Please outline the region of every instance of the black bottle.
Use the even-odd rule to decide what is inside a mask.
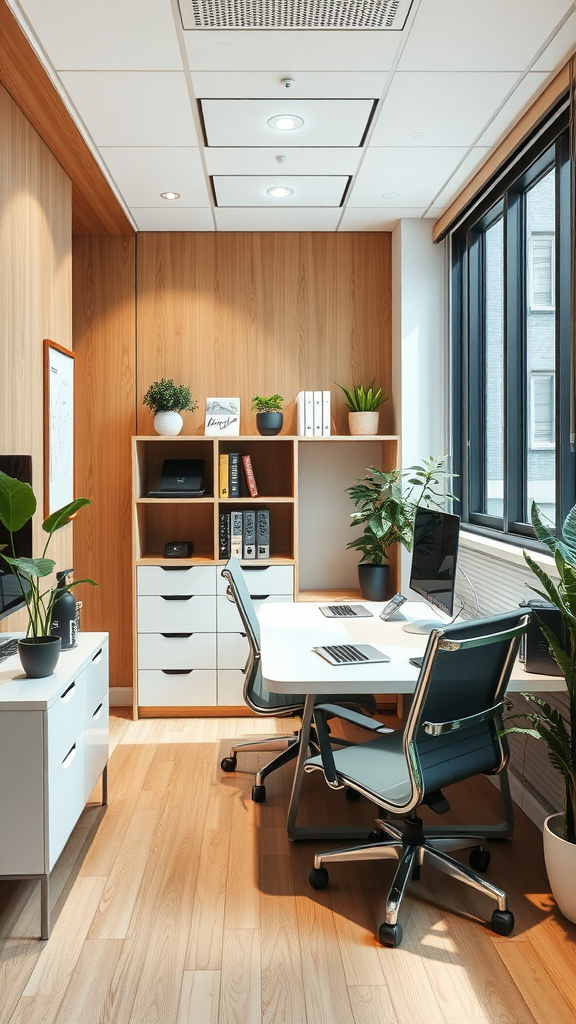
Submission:
[[[76,600],[70,591],[63,591],[54,603],[51,634],[61,637],[61,650],[74,648],[77,644],[76,607]],[[59,588],[64,588],[67,584],[67,578],[74,570],[70,569],[56,573]]]

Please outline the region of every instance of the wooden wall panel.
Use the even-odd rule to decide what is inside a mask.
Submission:
[[[33,461],[33,487],[39,503],[34,529],[34,546],[36,555],[46,539],[41,528],[43,508],[43,338],[49,337],[67,347],[72,347],[71,216],[71,184],[65,173],[4,88],[0,85],[0,449],[3,454],[31,454]],[[72,525],[55,535],[49,552],[61,569],[72,565]],[[22,612],[0,622],[0,631],[25,628],[26,618]]]
[[[131,471],[131,437],[135,432],[135,244],[134,238],[105,236],[75,236],[73,242],[73,270],[74,292],[73,317],[77,380],[76,399],[76,434],[79,440],[76,461],[76,493],[92,498],[92,508],[75,522],[75,575],[96,579],[98,588],[82,587],[82,625],[85,630],[107,630],[110,634],[110,681],[112,686],[130,686],[132,682],[132,624]]]
[[[152,417],[140,402],[150,382],[165,375],[189,386],[201,405],[195,414],[185,414],[184,433],[202,434],[204,429],[204,405],[207,395],[241,396],[241,433],[255,433],[255,421],[250,409],[252,395],[281,393],[286,400],[283,433],[296,433],[295,398],[300,389],[331,389],[336,430],[347,434],[347,410],[334,381],[347,384],[370,381],[373,375],[389,394],[391,386],[390,307],[390,235],[386,233],[196,233],[147,233],[138,235],[138,350],[137,371],[138,433],[154,433]],[[392,414],[387,402],[382,411],[380,431],[389,432]]]

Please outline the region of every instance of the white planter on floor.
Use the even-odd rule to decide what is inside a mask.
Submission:
[[[563,815],[560,813],[549,816],[544,823],[543,832],[545,861],[548,877],[554,898],[562,914],[569,920],[576,923],[576,844],[569,843],[562,837],[563,829]]]
[[[180,414],[175,411],[164,411],[156,414],[154,421],[154,426],[158,434],[165,436],[175,436],[181,432],[183,425],[183,420]]]

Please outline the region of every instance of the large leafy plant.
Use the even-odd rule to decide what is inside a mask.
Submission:
[[[576,505],[568,514],[562,527],[561,537],[557,538],[543,520],[537,505],[532,503],[531,518],[537,538],[548,547],[554,558],[558,581],[554,579],[524,550],[524,558],[542,586],[529,588],[560,610],[562,626],[561,636],[557,636],[540,618],[539,625],[554,658],[565,677],[568,693],[568,719],[564,718],[560,711],[542,698],[534,694],[524,692],[523,696],[530,706],[530,712],[510,718],[528,720],[530,725],[526,727],[516,726],[506,728],[505,732],[524,733],[546,743],[551,764],[564,776],[565,789],[564,812],[564,838],[571,843],[576,843]]]
[[[88,498],[79,498],[53,513],[42,523],[43,529],[48,535],[40,558],[17,557],[14,536],[33,516],[38,505],[31,486],[0,471],[0,520],[9,533],[11,545],[0,545],[0,556],[10,567],[19,584],[27,607],[29,622],[27,636],[36,638],[50,635],[55,601],[65,592],[81,583],[96,585],[92,579],[78,580],[65,586],[43,588],[47,577],[52,575],[56,562],[46,556],[49,543],[54,533],[71,521],[81,507],[91,504]],[[4,553],[7,547],[12,550],[10,555]]]
[[[185,411],[195,411],[198,407],[198,402],[192,399],[190,389],[184,385],[175,385],[173,379],[162,379],[151,384],[143,398],[143,402],[155,415],[161,412],[174,411],[178,412]]]
[[[388,551],[393,544],[400,543],[408,550],[412,548],[414,518],[418,505],[427,505],[441,509],[448,498],[454,497],[445,487],[446,482],[452,475],[445,468],[446,457],[436,458],[423,459],[422,464],[402,470],[384,471],[368,466],[367,475],[347,490],[357,510],[351,514],[353,528],[364,524],[364,532],[347,545],[347,549],[356,549],[362,553],[361,563],[380,565],[388,563]]]

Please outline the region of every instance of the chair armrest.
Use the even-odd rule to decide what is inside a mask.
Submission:
[[[500,715],[506,702],[502,700],[495,706],[482,712],[456,720],[453,720],[439,723],[426,721],[422,723],[425,732],[432,736],[441,736],[458,730],[472,727],[495,718]]]
[[[320,704],[314,706],[314,712],[321,711],[332,716],[341,718],[353,724],[372,732],[380,734],[388,734],[396,731],[381,723],[359,713],[339,705],[327,704]]]
[[[325,716],[325,708],[330,708],[330,705],[314,707],[314,720],[325,778],[328,785],[332,788],[342,788],[337,774],[329,734],[327,728]]]

